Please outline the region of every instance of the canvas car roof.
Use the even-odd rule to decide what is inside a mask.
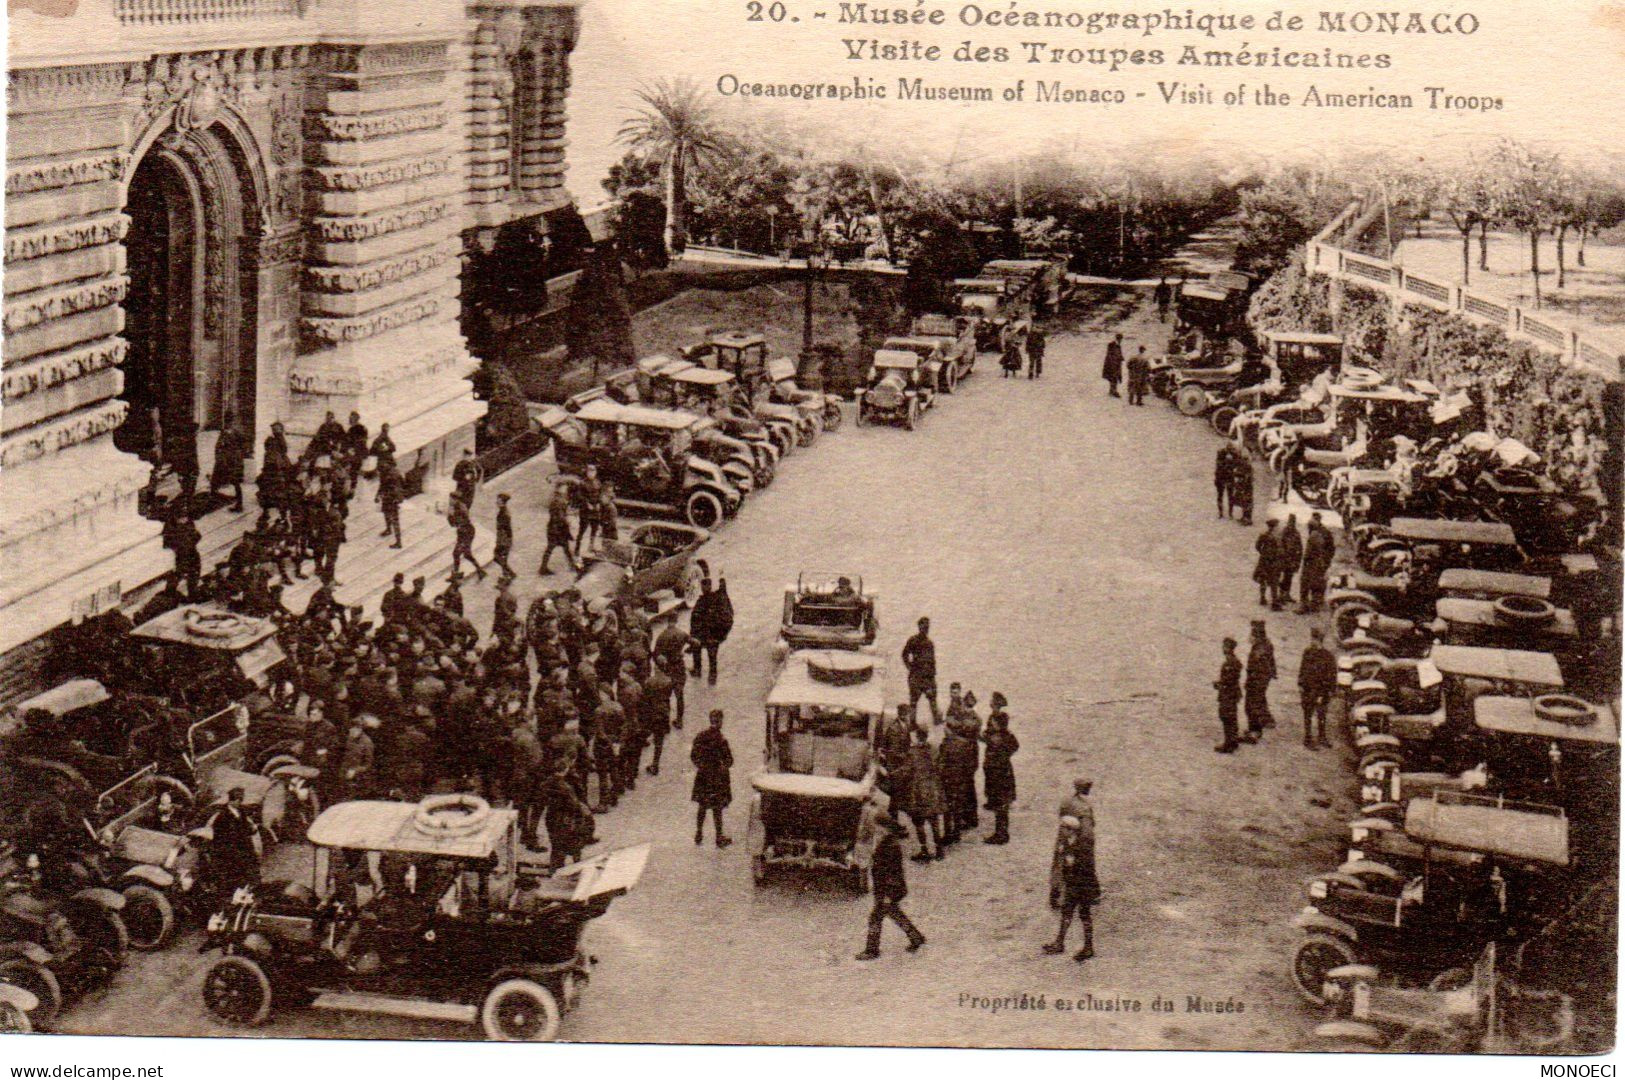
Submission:
[[[276,625],[270,620],[228,611],[216,605],[203,604],[199,605],[183,605],[155,617],[132,630],[130,636],[208,649],[233,652],[246,650],[276,633]],[[202,635],[189,631],[186,627],[187,614],[194,611],[206,615],[232,615],[240,627],[237,632],[219,637]]]
[[[1501,679],[1526,684],[1561,688],[1564,684],[1563,675],[1553,654],[1524,650],[1502,649],[1474,646],[1435,645],[1426,660],[1442,673],[1448,675]]]
[[[1332,383],[1329,389],[1336,396],[1352,399],[1374,401],[1389,401],[1402,403],[1419,404],[1428,400],[1427,396],[1412,390],[1387,385],[1371,387],[1353,387],[1340,383]]]
[[[1452,568],[1444,571],[1439,577],[1439,588],[1443,591],[1488,591],[1503,595],[1520,595],[1545,599],[1550,596],[1552,583],[1550,578],[1523,574],[1462,568]]]
[[[1604,706],[1596,706],[1596,719],[1586,725],[1542,718],[1530,698],[1486,695],[1474,699],[1475,725],[1487,731],[1509,734],[1531,736],[1561,742],[1580,742],[1604,745],[1617,745],[1619,741],[1618,724],[1612,710]]]
[[[1502,522],[1468,521],[1414,518],[1393,518],[1388,528],[1393,535],[1405,539],[1438,542],[1507,546],[1516,546],[1516,537],[1512,527]]]
[[[837,685],[816,680],[809,672],[806,652],[793,652],[788,655],[766,702],[768,706],[810,705],[853,710],[876,718],[883,713],[885,697],[883,687],[884,665],[876,660],[873,672],[867,680],[850,685]]]
[[[691,365],[687,367],[663,373],[674,381],[699,385],[716,386],[734,381],[734,375],[729,371]]]
[[[1296,331],[1265,331],[1264,336],[1272,342],[1311,344],[1341,345],[1345,342],[1341,336],[1336,334]]]
[[[1182,295],[1203,299],[1224,301],[1229,298],[1230,294],[1228,290],[1198,283],[1187,283],[1182,290]]]
[[[376,800],[364,800],[339,803],[324,810],[309,827],[307,837],[311,844],[322,847],[364,851],[394,852],[466,859],[490,858],[513,825],[518,813],[514,810],[493,808],[483,827],[467,835],[451,836],[429,833],[417,827],[414,820],[419,804]]]
[[[14,712],[20,716],[31,710],[40,709],[59,717],[78,710],[96,705],[108,700],[111,695],[104,685],[94,679],[73,679],[58,685],[44,692],[19,703],[14,708]]]
[[[899,348],[910,349],[916,346],[931,349],[937,348],[941,343],[941,336],[915,335],[889,336],[885,341],[885,347],[890,348],[894,346]]]
[[[807,774],[774,772],[755,775],[751,779],[752,786],[759,792],[803,798],[826,798],[860,800],[868,797],[872,785],[837,777]]]
[[[1561,812],[1552,808],[1498,804],[1490,800],[1414,798],[1406,806],[1405,833],[1418,841],[1562,866],[1569,862],[1568,820]]]
[[[683,430],[696,426],[701,418],[688,413],[639,405],[627,405],[604,399],[597,399],[584,405],[573,415],[584,421],[604,423],[624,423],[636,426],[655,427],[670,430]]]
[[[903,350],[882,349],[876,351],[873,363],[875,367],[911,370],[919,366],[921,359],[917,354]]]
[[[696,366],[693,362],[663,354],[656,354],[641,358],[637,362],[637,368],[641,371],[651,374],[666,374]]]

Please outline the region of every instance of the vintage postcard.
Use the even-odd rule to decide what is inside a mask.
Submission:
[[[74,1036],[1605,1055],[1615,1044],[1625,337],[1625,4],[1612,0],[1490,0],[1409,8],[1292,0],[8,0],[0,512],[0,1058],[32,1061],[58,1032]]]

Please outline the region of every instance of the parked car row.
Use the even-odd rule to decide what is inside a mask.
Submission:
[[[1331,334],[1267,334],[1262,379],[1242,376],[1243,361],[1208,367],[1165,366],[1159,388],[1189,415],[1207,415],[1236,448],[1262,458],[1278,482],[1270,519],[1314,513],[1342,533],[1347,565],[1334,570],[1326,598],[1339,678],[1328,721],[1345,732],[1354,757],[1352,786],[1360,806],[1341,865],[1308,881],[1289,973],[1303,999],[1336,1014],[1317,1031],[1328,1044],[1443,1049],[1555,1046],[1573,1030],[1573,1003],[1560,991],[1536,990],[1506,974],[1522,943],[1564,923],[1576,901],[1611,864],[1611,814],[1618,793],[1618,611],[1593,539],[1596,505],[1547,481],[1526,447],[1474,430],[1472,402],[1420,380],[1393,381],[1349,361]]]

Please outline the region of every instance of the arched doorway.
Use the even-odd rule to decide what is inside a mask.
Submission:
[[[245,222],[257,222],[252,186],[229,136],[217,125],[205,130],[164,136],[145,153],[131,175],[126,205],[130,221],[126,244],[128,278],[125,335],[129,342],[123,393],[131,408],[115,440],[120,448],[182,471],[195,454],[200,475],[207,477],[217,434],[228,421],[251,437],[254,427],[257,295],[251,276],[240,269]]]

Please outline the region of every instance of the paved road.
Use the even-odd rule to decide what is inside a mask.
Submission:
[[[1087,304],[1070,332],[1055,334],[1043,380],[1004,380],[986,357],[960,393],[941,400],[915,434],[888,427],[847,428],[785,461],[777,480],[711,543],[706,558],[726,574],[738,617],[718,689],[690,686],[690,716],[723,707],[738,763],[729,828],[743,838],[749,774],[761,759],[761,703],[775,672],[771,652],[784,587],[804,567],[854,572],[879,593],[888,686],[902,694],[895,656],[917,615],[931,615],[942,681],[961,680],[982,699],[1004,691],[1023,747],[1016,761],[1020,790],[1010,847],[963,844],[940,863],[910,867],[909,907],[931,944],[909,956],[891,936],[880,962],[856,963],[867,905],[811,874],[752,888],[742,844],[724,851],[693,845],[686,728],[668,748],[667,769],[599,823],[610,842],[656,842],[643,886],[591,929],[589,942],[601,963],[582,1010],[566,1019],[566,1037],[586,1040],[1244,1048],[1293,1047],[1314,1019],[1298,1006],[1285,970],[1304,876],[1338,862],[1336,822],[1349,819],[1345,766],[1297,746],[1293,676],[1308,625],[1294,614],[1270,617],[1285,675],[1274,695],[1284,725],[1258,748],[1218,757],[1211,687],[1222,634],[1243,637],[1257,609],[1249,579],[1252,531],[1214,519],[1210,480],[1214,435],[1155,400],[1141,410],[1104,396],[1098,362],[1111,328],[1159,349],[1166,333],[1123,296],[1106,295]],[[1055,930],[1044,892],[1055,805],[1078,773],[1095,779],[1104,901],[1098,911],[1098,958],[1083,967],[1037,950]],[[79,1007],[66,1026],[78,1032],[217,1033],[197,1002],[201,960],[185,946],[139,961],[106,997]],[[456,1029],[304,1012],[282,1017],[264,1033],[285,1036],[455,1036]],[[507,479],[521,522],[515,568],[532,571],[539,553],[545,471],[533,468]],[[1045,996],[1046,1009],[992,1012],[967,1001],[1023,993]],[[489,588],[473,589],[471,615],[488,623]],[[1192,994],[1234,1011],[1188,1011]],[[1088,993],[1093,1004],[1081,1011],[1055,1008]]]

